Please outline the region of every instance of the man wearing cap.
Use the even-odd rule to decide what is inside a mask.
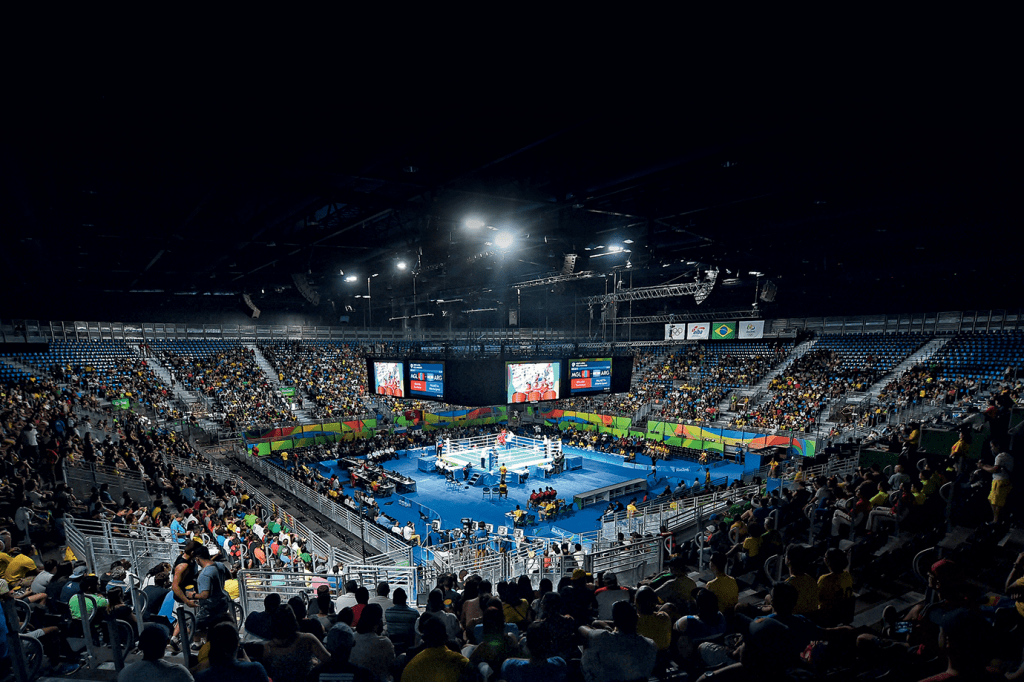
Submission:
[[[117,682],[193,682],[193,678],[190,672],[182,665],[162,660],[169,640],[167,631],[163,626],[155,624],[147,624],[143,629],[139,637],[138,645],[143,654],[142,660],[127,666],[118,675]]]
[[[61,589],[59,597],[59,601],[65,604],[70,603],[71,598],[81,590],[81,581],[87,574],[87,566],[83,563],[75,567],[67,580]]]
[[[913,628],[908,638],[910,643],[894,642],[869,634],[862,634],[857,639],[858,652],[872,654],[905,654],[907,650],[920,656],[920,660],[927,660],[938,654],[939,644],[939,622],[950,612],[973,605],[966,589],[968,580],[961,567],[950,559],[943,559],[931,564],[928,575],[928,585],[937,592],[938,598],[930,604],[919,602],[908,613],[905,620],[911,623]]]

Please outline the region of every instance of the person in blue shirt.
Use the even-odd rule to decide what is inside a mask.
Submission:
[[[175,514],[169,527],[174,541],[179,544],[184,544],[186,541],[186,529],[183,523],[181,514]]]

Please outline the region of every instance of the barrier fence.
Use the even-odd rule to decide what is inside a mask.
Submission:
[[[88,499],[88,493],[94,485],[98,487],[107,483],[111,495],[119,501],[126,489],[134,500],[146,505],[151,499],[144,479],[139,471],[124,470],[109,466],[84,461],[71,463],[65,458],[63,466],[64,479],[76,494],[86,495],[83,499]]]
[[[410,545],[400,538],[371,521],[356,511],[336,502],[317,492],[294,478],[287,472],[260,458],[246,455],[239,457],[236,451],[236,458],[243,464],[260,474],[280,488],[302,501],[325,518],[335,523],[356,537],[360,537],[363,543],[377,550],[381,555],[367,556],[364,561],[377,564],[413,565]]]
[[[107,570],[115,560],[129,559],[132,572],[137,575],[144,575],[153,567],[164,562],[172,563],[180,553],[180,545],[165,539],[145,528],[136,529],[117,527],[105,521],[65,518],[64,525],[68,543],[77,558],[85,561],[91,571],[98,574]]]

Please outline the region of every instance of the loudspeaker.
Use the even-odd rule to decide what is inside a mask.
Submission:
[[[260,311],[255,305],[252,301],[249,294],[245,293],[243,296],[243,300],[244,302],[250,310],[250,314],[253,319],[258,319],[260,315]]]

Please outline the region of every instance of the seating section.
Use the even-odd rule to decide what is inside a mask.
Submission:
[[[694,423],[712,423],[720,418],[720,405],[734,390],[754,386],[792,351],[793,342],[725,342],[711,341],[686,347],[675,356],[669,375],[673,380],[673,388],[667,388],[666,400],[652,416],[659,419],[688,421]]]
[[[795,361],[770,383],[767,399],[745,411],[731,422],[736,426],[747,426],[764,429],[782,429],[798,431],[810,431],[816,424],[822,411],[833,401],[849,391],[865,391],[928,341],[926,336],[915,334],[910,335],[858,336],[824,335],[817,340],[811,350]]]
[[[1014,376],[1024,376],[1024,330],[1014,330],[989,333],[970,333],[957,335],[938,351],[931,362],[940,368],[938,375],[941,379],[965,378],[985,383],[1015,378]]]
[[[184,389],[202,394],[212,401],[213,410],[224,424],[230,426],[243,426],[293,421],[294,417],[277,391],[272,387],[263,371],[256,362],[254,353],[237,342],[209,340],[163,340],[150,343],[152,350]]]
[[[134,404],[160,412],[167,409],[168,389],[136,351],[134,347],[125,342],[105,340],[97,342],[85,341],[52,341],[48,352],[17,354],[11,356],[22,364],[34,367],[42,374],[60,382],[66,382],[98,398],[108,400],[127,397]]]
[[[304,341],[300,342],[282,342],[260,346],[260,350],[277,373],[282,385],[296,387],[303,399],[311,402],[310,412],[314,418],[320,419],[352,417],[366,412],[361,399],[365,395],[367,378],[365,356],[368,347],[360,344],[325,341]]]

